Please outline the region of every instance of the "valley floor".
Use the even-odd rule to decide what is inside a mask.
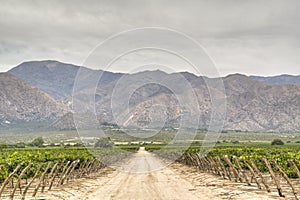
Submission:
[[[248,199],[280,199],[276,193],[269,193],[257,189],[256,185],[248,186],[244,184],[232,182],[228,180],[224,180],[211,174],[203,173],[194,168],[188,167],[178,163],[173,163],[165,167],[165,163],[153,154],[142,149],[132,156],[129,160],[118,165],[116,169],[106,168],[97,178],[89,179],[81,179],[61,189],[44,194],[39,198],[52,199],[83,199],[87,200],[110,199],[152,199],[162,199],[166,200],[173,199],[187,200],[198,199]]]

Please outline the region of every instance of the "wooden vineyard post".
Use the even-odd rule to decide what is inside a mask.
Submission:
[[[207,157],[203,157],[203,159],[205,162],[207,167],[206,168],[207,171],[211,173],[213,173],[212,165],[211,164],[208,160]]]
[[[231,177],[230,181],[233,180],[234,176],[234,174],[232,177],[232,171],[231,173],[230,167],[225,167],[225,171],[226,170],[228,175]]]
[[[62,175],[60,181],[59,180],[58,185],[63,185],[63,183],[68,173],[74,164],[74,160],[68,167]]]
[[[69,182],[69,178],[70,180],[72,173],[73,175],[73,171],[74,171],[76,166],[77,166],[80,161],[81,160],[75,160],[77,161],[73,161],[75,162],[69,173],[68,173],[66,178],[68,183]]]
[[[31,162],[27,167],[24,168],[18,178],[17,182],[12,191],[10,195],[10,199],[12,200],[16,191],[16,190],[19,186],[22,178],[29,169],[31,168],[32,164]]]
[[[205,170],[208,172],[212,172],[211,164],[209,162],[206,158],[207,157],[203,157],[202,160],[204,161],[205,165]]]
[[[93,173],[95,173],[96,167],[97,169],[98,161],[97,159],[94,159],[94,163],[91,169],[89,170]],[[198,161],[196,157],[197,163],[196,167],[197,165],[198,167]]]
[[[250,187],[251,184],[247,176],[247,174],[246,174],[244,169],[242,168],[238,159],[235,155],[233,158],[234,158],[235,162],[237,165],[239,169],[239,170],[242,174],[248,186],[249,185]]]
[[[196,155],[198,159],[199,162],[197,167],[199,167],[197,168],[201,170],[204,171],[205,167],[205,164],[203,160],[203,156],[201,154],[197,153],[196,154]]]
[[[91,160],[87,161],[85,165],[83,167],[81,172],[80,173],[79,178],[80,178],[86,173],[87,169],[91,162]]]
[[[229,166],[229,167],[233,173],[235,177],[235,180],[237,183],[238,179],[241,183],[242,181],[241,177],[240,177],[238,172],[233,165],[227,155],[226,156],[225,154],[224,159],[227,163]]]
[[[189,158],[190,162],[189,164],[192,166],[196,165],[195,164],[195,162],[193,156],[188,152],[187,154]],[[93,159],[92,163],[95,161]],[[91,164],[91,165],[92,165],[93,164]],[[89,167],[90,167],[90,166],[89,165]]]
[[[53,177],[49,177],[50,179],[50,184],[48,190],[51,190],[54,182],[55,180],[55,178],[59,172],[59,171],[63,165],[63,162],[61,162],[56,169],[52,176]]]
[[[213,162],[214,161],[218,171],[218,175],[223,177],[225,179],[224,173],[222,168],[215,158],[212,158]]]
[[[183,161],[185,165],[189,165],[187,160],[188,160],[187,154],[185,153],[183,153],[182,158]],[[87,162],[88,162],[88,161],[87,160]]]
[[[26,194],[29,188],[35,179],[38,175],[39,171],[40,173],[41,166],[42,168],[43,163],[41,163],[35,173],[32,179],[26,186],[22,194],[22,198],[20,199],[25,200]]]
[[[216,163],[211,157],[208,157],[209,162],[212,163],[212,167],[214,170],[214,174],[221,176],[221,174],[217,164]]]
[[[289,186],[290,186],[292,190],[296,200],[298,200],[297,193],[294,186],[290,180],[287,175],[280,167],[277,163],[276,160],[272,159],[274,160],[272,160],[275,166],[280,173],[287,182]]]
[[[218,162],[212,157],[210,158],[214,164],[215,168],[217,172],[217,175],[222,176],[223,176],[223,171]]]
[[[267,167],[274,182],[277,188],[278,193],[280,197],[284,197],[283,193],[282,195],[282,190],[280,186],[279,182],[272,168],[270,163],[269,162],[266,158],[261,159],[264,161]]]
[[[202,160],[204,164],[205,168],[204,168],[206,172],[210,172],[211,168],[209,163],[206,158],[207,157],[203,157]]]
[[[90,171],[94,164],[96,160],[97,159],[93,159],[91,163],[88,167],[86,171],[87,171],[88,175],[90,172],[92,171]]]
[[[208,166],[206,161],[203,156],[202,158],[201,156],[200,160],[202,167],[202,171],[208,171]]]
[[[80,162],[80,160],[77,160],[71,170],[67,177],[67,181],[68,183],[70,178],[71,180],[71,177],[76,167]],[[73,174],[73,179],[75,177]]]
[[[82,163],[83,164],[80,164],[79,170],[81,171],[85,165],[88,161],[86,158]]]
[[[243,159],[244,164],[245,164],[250,171],[250,172],[252,175],[259,189],[263,189],[262,188],[258,180],[258,176],[253,169],[245,159]]]
[[[99,169],[102,168],[101,163],[101,161],[100,163],[98,159],[95,159],[95,163],[92,170],[94,173],[98,172]],[[199,165],[199,161],[196,155],[197,163],[198,163],[197,166]]]
[[[299,181],[300,179],[300,172],[298,168],[295,163],[291,160],[288,160],[288,162],[293,169],[296,173],[298,177]]]
[[[197,153],[196,155],[198,159],[199,162],[197,168],[200,170],[204,170],[205,165],[203,163],[202,156],[201,155]]]
[[[84,169],[84,167],[88,161],[86,158],[82,163],[81,162],[78,170],[78,173],[76,177],[77,178],[79,178],[81,173]]]
[[[5,187],[14,175],[18,172],[22,165],[20,163],[15,169],[5,180],[2,184],[0,191],[0,198],[2,194],[5,188]]]
[[[218,175],[221,176],[220,170],[219,170],[217,165],[211,157],[207,157],[208,160],[211,164],[212,168],[214,172],[213,173]]]
[[[190,165],[191,160],[190,162],[190,156],[189,158],[188,153],[184,153],[184,157],[185,159],[184,160],[186,165]],[[89,161],[90,163],[90,160]],[[88,165],[88,164],[87,163],[87,165]]]
[[[77,161],[73,161],[69,166],[65,172],[63,175],[62,173],[62,177],[59,182],[58,185],[62,185],[64,182],[64,181],[68,175],[74,165],[77,164]]]
[[[57,183],[57,186],[59,186],[62,179],[65,173],[65,172],[67,169],[70,163],[70,161],[68,161],[64,167],[61,173],[61,174],[60,178]]]
[[[208,156],[207,155],[204,159],[206,160],[208,167],[208,171],[213,174],[215,173],[215,170],[212,162],[210,161]]]
[[[230,172],[229,174],[227,170],[226,169],[226,168],[221,160],[219,156],[218,156],[215,158],[219,161],[218,162],[221,166],[224,172],[225,176],[227,176],[229,180],[233,180],[231,178]]]
[[[96,172],[100,171],[104,166],[103,163],[98,160],[98,165],[96,171]]]
[[[93,159],[93,161],[88,170],[89,173],[92,173],[93,171],[93,167],[94,169],[95,163],[98,161],[95,159]],[[195,158],[194,157],[193,155],[194,166],[198,165],[197,164],[197,162]]]
[[[188,152],[187,154],[189,158],[190,162],[189,164],[192,166],[195,166],[195,160],[192,155]],[[94,163],[94,160],[93,161]]]
[[[202,157],[202,161],[204,165],[204,169],[206,172],[210,172],[210,166],[206,158],[204,157]]]
[[[215,157],[214,159],[217,164],[219,167],[221,174],[221,175],[224,179],[228,178],[227,175],[227,173],[223,164],[222,162],[221,164],[221,161],[219,157]]]
[[[56,169],[59,164],[59,162],[57,162],[52,168],[50,173],[48,177],[49,179],[50,180],[51,180],[54,173]],[[43,193],[46,186],[45,180],[42,185],[41,192]]]
[[[93,166],[92,169],[91,169],[94,174],[97,170],[99,166],[99,163],[97,159],[96,158]],[[196,157],[197,163],[197,167],[198,165],[198,161]]]
[[[205,163],[204,165],[201,155],[199,155],[197,154],[198,159],[199,161],[199,165],[197,167],[198,169],[203,171],[205,167]]]
[[[196,165],[194,165],[198,168],[199,168],[200,162],[200,160],[197,153],[196,154],[195,152],[194,157],[196,161]]]
[[[267,191],[267,192],[271,192],[270,188],[269,187],[261,173],[255,164],[252,158],[250,159],[251,163],[251,164],[255,172],[257,173],[261,180]]]
[[[219,160],[219,158],[215,157],[214,159],[216,164],[217,164],[219,168],[221,173],[220,173],[223,178],[225,179],[226,177],[226,169],[225,172]]]
[[[53,162],[49,162],[46,168],[41,176],[39,181],[37,185],[34,190],[34,192],[32,196],[35,197],[38,191],[40,186],[45,180],[44,181],[45,177],[45,176],[52,163]]]
[[[199,165],[199,161],[197,156],[195,154],[191,154],[191,156],[193,160],[193,166],[197,166],[196,167]]]
[[[232,177],[232,171],[229,169],[231,169],[229,165],[229,167],[226,167],[224,164],[225,169],[227,173],[230,178],[231,181],[234,177],[233,178],[234,174]],[[225,159],[223,155],[223,160],[228,164]]]

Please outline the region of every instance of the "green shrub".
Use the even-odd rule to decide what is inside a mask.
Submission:
[[[37,137],[39,138],[35,138],[30,144],[29,142],[29,146],[42,147],[44,143],[44,141],[42,137]]]
[[[108,148],[112,148],[113,145],[109,137],[108,138],[104,137],[103,138],[99,138],[95,144],[95,147]]]
[[[284,142],[282,140],[278,139],[274,139],[271,143],[271,145],[284,145]]]

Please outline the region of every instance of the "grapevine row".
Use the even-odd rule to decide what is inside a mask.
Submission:
[[[25,200],[27,195],[34,197],[40,192],[44,192],[46,190],[51,190],[55,187],[59,187],[65,184],[74,179],[81,178],[86,176],[90,176],[98,171],[105,166],[98,160],[96,159],[87,159],[83,161],[78,160],[72,161],[62,161],[42,163],[35,165],[32,162],[25,166],[20,164],[10,173],[2,183],[0,187],[0,198],[9,197],[9,199],[14,199],[16,196],[19,199]],[[35,169],[32,177],[28,178],[27,174],[31,168]]]
[[[244,159],[243,158],[241,162],[236,156],[226,156],[228,155],[214,157],[210,156],[203,156],[202,154],[196,153],[186,152],[181,157],[179,161],[187,165],[193,166],[197,168],[202,171],[211,173],[233,181],[238,182],[244,183],[250,186],[254,184],[260,189],[264,189],[268,192],[276,191],[280,197],[284,197],[293,198],[298,200],[300,196],[300,171],[299,169],[293,160],[288,160],[289,166],[289,170],[291,170],[297,175],[296,178],[290,178],[284,170],[280,167],[275,159],[269,160],[263,157],[261,160],[267,170],[265,171],[259,170],[263,166],[258,167],[256,162],[251,158],[248,160]]]

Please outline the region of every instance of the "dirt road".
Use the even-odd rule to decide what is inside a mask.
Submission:
[[[98,200],[99,199],[168,199],[209,199],[209,195],[197,194],[194,190],[192,184],[180,177],[168,167],[165,167],[165,164],[153,154],[148,152],[141,148],[140,151],[133,156],[128,162],[120,167],[125,171],[121,172],[119,166],[117,172],[113,173],[111,179],[104,185],[88,197],[88,199]]]
[[[141,148],[139,152],[126,162],[117,167],[117,170],[107,176],[108,180],[104,183],[102,179],[99,184],[103,185],[87,196],[86,199],[94,200],[103,199],[162,199],[166,200],[167,199],[214,199],[229,198],[230,194],[234,197],[234,193],[237,199],[267,199],[266,193],[263,195],[247,193],[246,191],[238,192],[231,188],[226,189],[222,193],[222,187],[217,191],[209,187],[200,187],[200,185],[195,185],[196,181],[192,179],[198,177],[193,173],[188,174],[188,171],[178,171],[178,169],[184,170],[183,166],[178,166],[176,171],[175,165],[168,166],[153,154],[148,152]],[[215,177],[207,177],[206,184],[218,178]],[[185,175],[190,175],[190,177],[184,176]]]
[[[178,199],[183,200],[204,199],[248,199],[279,199],[275,193],[269,193],[259,190],[254,186],[247,186],[240,183],[236,183],[208,174],[199,172],[199,170],[176,163],[167,166],[157,157],[153,154],[141,149],[126,162],[118,166],[123,170],[111,170],[109,169],[96,179],[89,179],[65,189],[65,193],[55,193],[56,197],[60,197],[64,199],[109,200],[107,199],[117,200],[122,199],[129,200],[148,200],[146,199],[157,200],[161,199],[168,200],[173,200]]]

